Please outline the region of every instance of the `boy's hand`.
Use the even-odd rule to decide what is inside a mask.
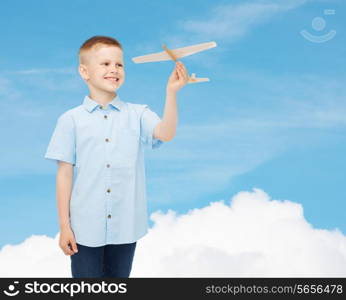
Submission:
[[[186,69],[183,63],[177,61],[175,67],[168,80],[166,90],[170,92],[176,92],[178,91],[184,86],[188,83],[188,74]]]
[[[60,230],[60,236],[59,245],[60,247],[63,251],[65,255],[72,255],[78,252],[78,251],[75,239],[74,234],[71,228],[68,226],[69,227],[65,227]]]

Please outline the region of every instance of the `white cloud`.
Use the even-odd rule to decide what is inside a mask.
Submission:
[[[204,20],[190,20],[180,23],[182,28],[187,31],[200,37],[207,37],[215,39],[224,39],[233,40],[247,33],[253,26],[264,22],[278,13],[293,9],[305,3],[305,0],[286,0],[284,1],[261,1],[243,2],[239,4],[226,4],[217,6],[213,8],[208,19]]]
[[[58,246],[58,235],[53,239],[46,236],[41,236],[33,235],[20,244],[16,245],[7,245],[2,248],[0,252],[0,277],[70,277],[69,272],[69,262],[68,260]]]
[[[41,75],[42,74],[77,74],[77,72],[76,68],[67,67],[64,67],[60,68],[53,68],[29,69],[25,70],[9,71],[3,73],[6,73],[11,74],[30,75],[37,74]]]
[[[156,212],[151,215],[154,225],[146,236],[139,241],[136,250],[131,277],[294,277],[346,277],[346,237],[338,229],[326,230],[314,228],[305,220],[302,205],[286,200],[272,200],[263,190],[255,189],[251,192],[240,192],[233,197],[229,204],[222,201],[209,203],[210,205],[200,209],[195,209],[184,215],[177,215],[173,210],[166,213]],[[18,245],[7,245],[0,250],[0,277],[70,277],[70,258],[64,255],[58,246],[58,234],[54,239],[44,236],[33,236]]]
[[[168,45],[185,46],[192,43],[204,42],[209,40],[213,40],[220,42],[218,46],[222,48],[223,44],[235,41],[247,34],[253,27],[269,21],[278,14],[297,8],[304,4],[309,0],[288,0],[278,1],[271,0],[257,1],[241,1],[237,3],[229,3],[212,6],[208,12],[204,16],[192,17],[188,20],[184,19],[177,21],[177,27],[181,29],[179,35],[166,36],[166,32],[161,35],[165,36],[161,39],[168,42]],[[215,51],[221,51],[219,48]],[[190,60],[194,60],[193,56]]]
[[[0,75],[0,93],[1,99],[0,104],[0,108],[1,110],[6,102],[9,106],[12,106],[14,101],[18,99],[22,96],[22,95],[23,94],[13,87],[13,84],[11,80]]]

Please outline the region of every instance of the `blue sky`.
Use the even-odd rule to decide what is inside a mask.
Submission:
[[[55,194],[55,178],[56,166],[43,158],[58,116],[68,109],[79,105],[89,91],[77,73],[78,49],[85,40],[94,35],[107,35],[115,37],[124,45],[126,80],[118,93],[123,101],[147,104],[161,116],[164,108],[166,82],[174,63],[133,64],[131,57],[161,51],[162,42],[173,48],[215,40],[219,47],[182,59],[187,69],[201,77],[210,77],[210,82],[186,86],[178,95],[178,126],[176,138],[158,149],[146,152],[147,187],[150,212],[172,209],[180,213],[206,206],[209,202],[229,199],[238,192],[261,188],[274,199],[294,201],[303,205],[305,218],[315,227],[326,229],[338,228],[346,234],[345,149],[346,108],[345,65],[345,19],[342,15],[346,4],[341,0],[317,1],[310,0],[250,1],[148,1],[131,1],[123,2],[105,1],[3,1],[1,9],[0,88],[1,130],[0,198],[1,208],[0,229],[0,246],[19,243],[33,234],[55,235],[59,231]],[[334,29],[337,35],[325,43],[314,43],[304,38],[299,32],[304,29],[319,37]],[[312,27],[312,20],[318,17],[326,21],[326,27],[319,32]],[[325,9],[335,9],[335,15],[324,14]]]

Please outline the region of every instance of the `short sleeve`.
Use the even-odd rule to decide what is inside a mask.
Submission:
[[[70,114],[65,113],[59,117],[54,131],[48,146],[45,156],[46,159],[48,159],[67,162],[75,166],[76,158],[76,152],[75,133],[74,122]]]
[[[145,105],[143,111],[141,115],[141,122],[140,120],[141,128],[141,140],[144,145],[151,148],[152,149],[157,148],[163,144],[163,141],[158,139],[153,138],[154,129],[156,126],[161,120],[159,116],[154,112],[150,109],[148,105]]]

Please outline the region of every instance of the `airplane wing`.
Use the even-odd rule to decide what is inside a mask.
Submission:
[[[141,56],[140,56],[132,58],[132,61],[136,63],[156,62],[159,61],[171,60],[171,57],[167,54],[168,53],[165,51],[160,52]]]
[[[206,43],[198,44],[191,46],[171,50],[176,57],[179,58],[187,56],[203,51],[217,46],[215,42],[208,42]]]
[[[186,47],[170,50],[176,58],[179,58],[194,54],[217,46],[215,42],[207,42]],[[132,58],[133,62],[137,63],[154,62],[160,61],[171,60],[172,59],[165,50],[161,52],[155,53],[136,57]]]

